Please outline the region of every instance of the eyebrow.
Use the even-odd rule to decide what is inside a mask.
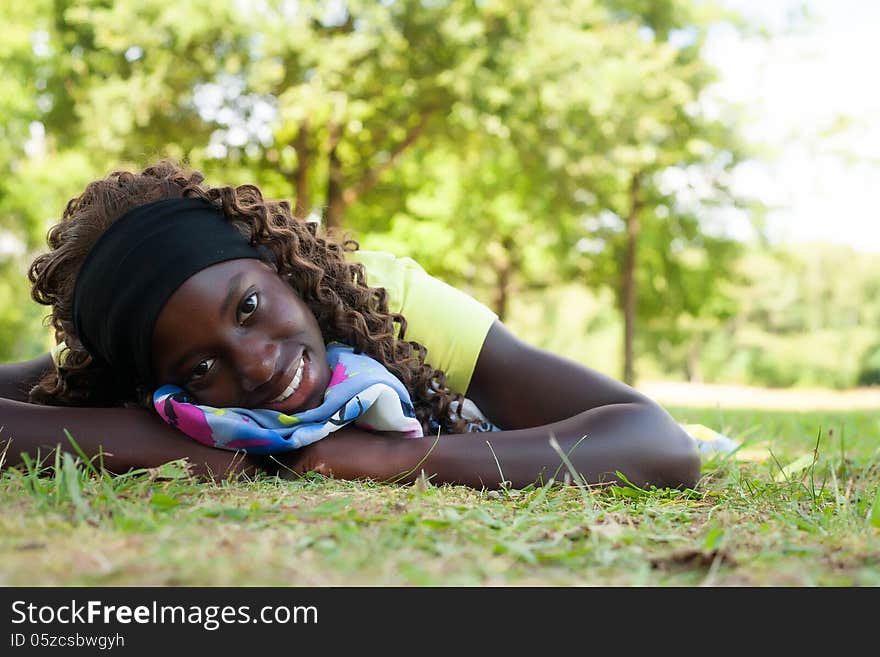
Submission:
[[[244,272],[239,272],[231,278],[228,284],[226,295],[220,307],[219,316],[221,318],[226,315],[231,304],[236,301],[241,285],[241,281],[244,276]]]

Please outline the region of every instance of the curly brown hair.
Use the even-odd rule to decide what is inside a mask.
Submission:
[[[256,246],[267,247],[273,256],[275,267],[314,313],[326,342],[336,341],[347,344],[379,361],[406,386],[426,435],[437,430],[460,433],[467,425],[461,414],[463,395],[449,389],[444,372],[425,363],[426,347],[404,339],[408,323],[402,314],[389,312],[386,289],[368,286],[364,265],[346,260],[344,254],[360,248],[353,239],[336,239],[320,231],[316,223],[293,218],[289,202],[266,200],[256,185],[214,187],[204,184],[204,176],[165,159],[139,173],[117,171],[88,185],[83,193],[69,201],[61,219],[47,234],[50,251],[35,258],[28,271],[34,300],[53,309],[47,319],[55,333],[56,341],[66,346],[62,364],[45,375],[29,393],[30,402],[54,405],[93,406],[139,405],[150,407],[150,390],[123,384],[107,367],[94,362],[77,337],[72,314],[72,297],[77,274],[94,243],[122,214],[139,205],[170,198],[199,198],[212,203]]]

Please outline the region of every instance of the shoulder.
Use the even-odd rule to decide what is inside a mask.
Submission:
[[[386,251],[359,250],[346,253],[346,259],[353,262],[358,262],[364,265],[368,275],[368,284],[374,287],[381,286],[384,281],[394,279],[409,274],[414,274],[428,276],[426,270],[412,258],[404,256],[398,256]]]
[[[530,344],[517,337],[500,321],[494,321],[484,341],[474,371],[468,396],[498,425],[510,429],[539,426],[564,419],[595,408],[615,404],[647,404],[649,400],[627,385],[609,376],[573,360]]]
[[[397,256],[386,252],[365,250],[353,252],[347,257],[364,265],[369,286],[386,288],[389,310],[403,315],[407,322],[406,339],[415,341],[426,347],[431,365],[446,372],[450,387],[464,393],[469,386],[474,367],[487,333],[497,316],[491,309],[464,291],[428,274],[424,268],[412,258]]]

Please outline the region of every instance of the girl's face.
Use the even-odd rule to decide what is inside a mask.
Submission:
[[[158,380],[164,384],[173,383],[187,390],[198,403],[218,407],[264,408],[289,413],[306,410],[320,405],[331,374],[326,358],[324,341],[315,316],[290,286],[268,264],[256,259],[236,259],[214,265],[195,274],[175,291],[158,316],[152,339],[152,364]]]

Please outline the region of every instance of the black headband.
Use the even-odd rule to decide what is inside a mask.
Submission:
[[[154,384],[151,363],[151,344],[154,325],[161,310],[176,289],[195,273],[217,263],[240,258],[260,258],[260,252],[231,224],[227,222],[222,211],[201,199],[167,199],[136,207],[123,215],[98,239],[83,264],[76,281],[73,297],[73,320],[79,339],[91,356],[110,366],[121,382]]]

